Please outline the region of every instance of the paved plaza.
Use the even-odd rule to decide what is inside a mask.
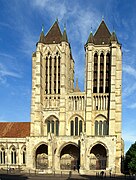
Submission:
[[[83,175],[75,174],[69,173],[71,174],[62,174],[48,175],[30,174],[21,175],[17,174],[0,174],[0,180],[99,180],[103,179],[108,180],[136,180],[136,178],[132,176],[115,176],[113,175],[112,177],[106,176],[108,177],[103,176],[105,177],[99,176],[95,176]]]

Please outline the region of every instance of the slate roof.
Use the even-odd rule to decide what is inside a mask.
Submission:
[[[40,35],[39,43],[40,41],[40,43],[44,43],[45,39],[44,36],[44,32],[42,31]]]
[[[94,43],[94,38],[92,32],[91,32],[87,41],[87,43]]]
[[[103,19],[95,34],[94,35],[94,44],[98,45],[105,44],[109,44],[110,42],[110,40],[111,34],[106,25]]]
[[[0,138],[24,138],[28,136],[30,136],[30,122],[0,122]]]
[[[112,32],[112,34],[110,38],[111,41],[117,41],[118,42],[117,36],[116,36],[115,32]]]
[[[66,30],[65,28],[62,36],[62,42],[67,42],[68,44],[68,39],[66,31]]]
[[[44,39],[45,44],[49,44],[60,43],[62,39],[62,35],[58,24],[58,21],[55,21],[55,22],[46,35]]]

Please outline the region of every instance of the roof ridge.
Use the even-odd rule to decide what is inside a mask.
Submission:
[[[24,122],[26,121],[22,122],[17,122],[11,121],[13,122],[0,122],[0,124],[3,123],[11,124],[16,123],[32,123],[30,122]]]

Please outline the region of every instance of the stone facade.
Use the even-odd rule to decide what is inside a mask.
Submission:
[[[85,46],[85,91],[81,92],[78,86],[78,80],[76,83],[76,87],[74,89],[74,62],[69,42],[68,41],[66,30],[65,28],[62,35],[59,26],[57,21],[56,21],[45,36],[43,30],[41,33],[40,38],[37,44],[36,49],[32,56],[32,88],[31,113],[30,134],[23,138],[15,137],[0,137],[1,153],[1,162],[0,166],[4,168],[7,167],[20,167],[24,169],[36,170],[42,170],[47,173],[66,171],[71,169],[79,170],[80,174],[85,174],[97,171],[111,171],[114,173],[121,173],[121,159],[123,155],[123,141],[121,137],[122,109],[122,103],[121,96],[122,92],[121,88],[122,82],[122,55],[121,46],[118,41],[115,33],[110,33],[104,21],[102,21],[95,34],[91,33]]]

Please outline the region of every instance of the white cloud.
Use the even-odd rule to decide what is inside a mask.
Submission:
[[[127,83],[127,80],[124,86],[123,91],[122,93],[123,95],[124,96],[126,97],[134,93],[135,90],[136,92],[136,83],[132,84]]]
[[[37,6],[41,8],[43,8],[47,6],[49,4],[50,0],[34,0],[33,3],[33,5]]]
[[[136,76],[136,71],[134,67],[133,69],[133,67],[129,65],[123,64],[123,74],[124,72],[123,79],[124,77],[123,82],[123,91],[122,93],[124,97],[127,97],[135,93],[133,92],[136,92],[136,80],[135,82]]]
[[[131,109],[136,109],[136,102],[132,104],[127,107]]]
[[[132,67],[129,65],[123,64],[123,71],[128,74],[134,77],[135,79],[136,77],[136,70]]]
[[[126,53],[129,53],[130,51],[130,49],[124,47],[122,48],[123,50],[122,51]]]
[[[13,27],[9,24],[4,22],[0,22],[0,27],[9,28],[13,29]]]
[[[0,65],[0,82],[3,84],[7,83],[6,82],[6,77],[10,76],[11,77],[17,78],[21,78],[21,75],[19,73],[12,71],[8,70],[1,62]]]
[[[125,141],[132,143],[134,143],[136,140],[136,134],[133,133],[133,134],[130,132],[127,132],[123,133],[123,139],[125,139]]]
[[[125,140],[125,144],[124,143],[125,147],[124,145],[124,149],[126,153],[130,147],[136,140],[136,135],[135,128],[133,124],[135,123],[135,120],[131,119],[130,121],[129,119],[129,125],[127,121],[125,124],[123,130],[124,130],[122,134],[122,138]]]
[[[35,49],[36,42],[39,40],[31,34],[29,30],[26,30],[26,31],[22,33],[23,38],[22,39],[22,45],[20,49],[18,49],[30,57],[32,54],[32,53]]]
[[[42,13],[46,11],[48,11],[49,12],[51,17],[55,18],[59,18],[59,20],[62,20],[64,17],[67,11],[67,8],[65,3],[61,1],[57,1],[53,0],[52,1],[48,0],[36,0],[32,2],[32,5],[36,8],[38,8],[42,10]]]
[[[13,56],[6,53],[1,53],[0,51],[0,56],[2,56],[6,58],[14,59],[14,57]]]

